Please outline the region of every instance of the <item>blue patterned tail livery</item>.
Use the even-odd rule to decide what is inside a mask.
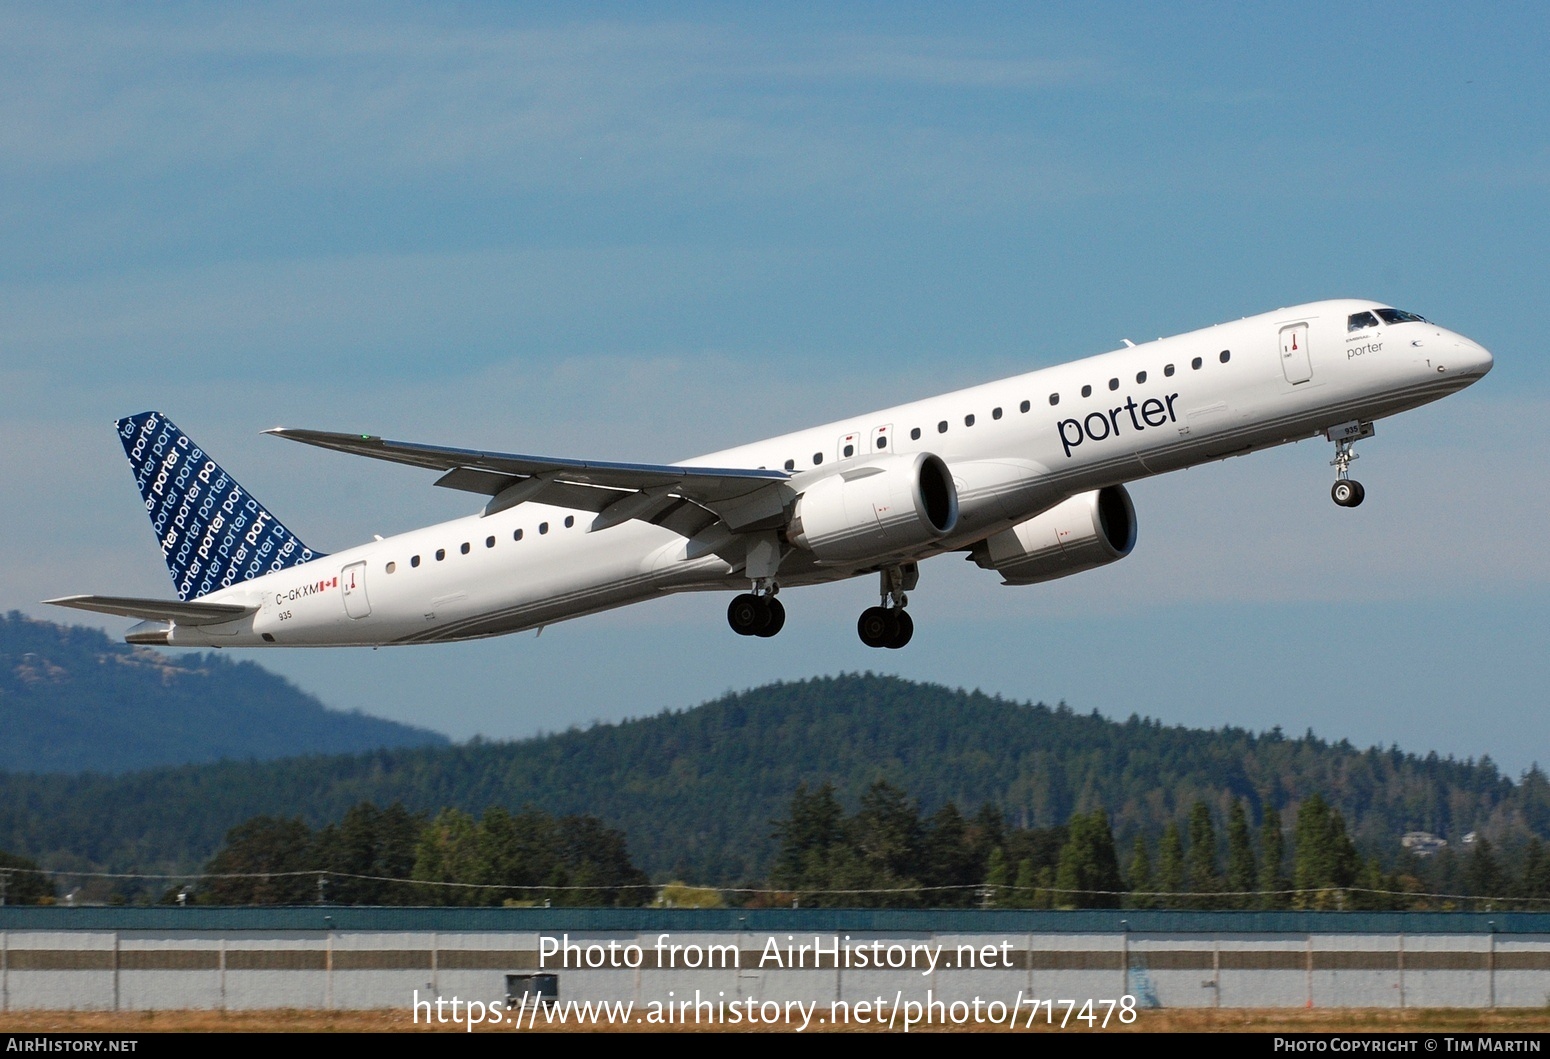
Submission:
[[[146,412],[117,421],[119,435],[181,600],[188,601],[224,587],[321,557],[324,553],[311,551],[171,422],[158,412]]]

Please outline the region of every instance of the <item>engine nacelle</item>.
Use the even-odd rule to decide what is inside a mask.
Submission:
[[[958,499],[952,476],[943,460],[927,452],[906,456],[885,456],[837,472],[816,482],[797,498],[787,536],[791,543],[811,551],[821,564],[865,561],[905,552],[946,536],[958,526]]]
[[[1109,564],[1131,553],[1137,539],[1137,520],[1132,502],[1123,486],[1114,486],[1074,496],[1035,517],[992,536],[974,546],[970,557],[981,567],[1002,573],[1006,584],[1027,585],[1055,579]]]

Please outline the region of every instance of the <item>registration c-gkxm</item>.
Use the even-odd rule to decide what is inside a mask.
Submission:
[[[1383,303],[1345,299],[1296,306],[869,413],[671,465],[594,462],[396,442],[372,435],[276,428],[268,433],[320,447],[441,472],[435,484],[484,498],[477,514],[328,554],[310,549],[159,412],[120,419],[118,431],[178,591],[177,601],[90,595],[62,597],[49,603],[141,619],[125,636],[133,643],[220,647],[382,645],[449,641],[514,633],[684,590],[732,592],[727,619],[738,634],[772,638],[785,624],[781,590],[871,574],[879,577],[879,603],[860,614],[858,633],[868,647],[899,648],[909,642],[915,626],[906,608],[923,560],[957,551],[1014,586],[1034,584],[1115,562],[1134,549],[1138,521],[1125,482],[1319,435],[1334,444],[1332,498],[1344,508],[1360,505],[1366,492],[1349,474],[1356,442],[1373,436],[1375,421],[1439,399],[1484,377],[1492,355],[1470,339]]]

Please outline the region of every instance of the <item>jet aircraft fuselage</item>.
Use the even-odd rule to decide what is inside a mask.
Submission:
[[[727,617],[739,634],[773,636],[786,619],[779,590],[876,572],[881,604],[864,612],[857,628],[868,646],[903,647],[914,626],[905,608],[922,560],[959,551],[1012,584],[1033,584],[1121,559],[1136,544],[1136,518],[1124,482],[1322,434],[1336,445],[1335,502],[1354,508],[1366,493],[1347,473],[1354,443],[1373,434],[1373,422],[1461,390],[1490,371],[1492,355],[1468,338],[1375,301],[1333,300],[1292,307],[817,426],[668,466],[595,463],[391,442],[371,435],[275,430],[309,444],[442,471],[438,484],[487,498],[479,513],[326,555],[309,550],[160,414],[146,413],[120,421],[120,433],[182,598],[178,603],[85,595],[50,602],[142,618],[130,641],[195,646],[384,645],[458,640],[526,630],[678,591],[735,591]]]

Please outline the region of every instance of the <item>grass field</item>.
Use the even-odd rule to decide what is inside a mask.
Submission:
[[[1550,1032],[1550,1009],[1487,1010],[1449,1009],[1238,1010],[1143,1010],[1129,1027],[1111,1021],[1108,1032],[1417,1033],[1519,1033]],[[92,1033],[128,1035],[169,1032],[330,1032],[353,1033],[466,1032],[462,1026],[416,1024],[407,1010],[321,1011],[291,1009],[221,1013],[208,1011],[108,1012],[25,1011],[0,1014],[0,1033]],[[795,1031],[799,1024],[748,1026],[685,1026],[550,1024],[539,1018],[534,1032],[602,1032],[617,1031],[698,1032]],[[960,1027],[917,1027],[914,1032],[1006,1032],[1004,1027],[972,1024]],[[807,1032],[887,1032],[887,1026],[809,1027]],[[1057,1025],[1035,1022],[1033,1032],[1091,1033],[1082,1022],[1061,1030]],[[530,1032],[507,1026],[477,1027],[476,1032]]]

